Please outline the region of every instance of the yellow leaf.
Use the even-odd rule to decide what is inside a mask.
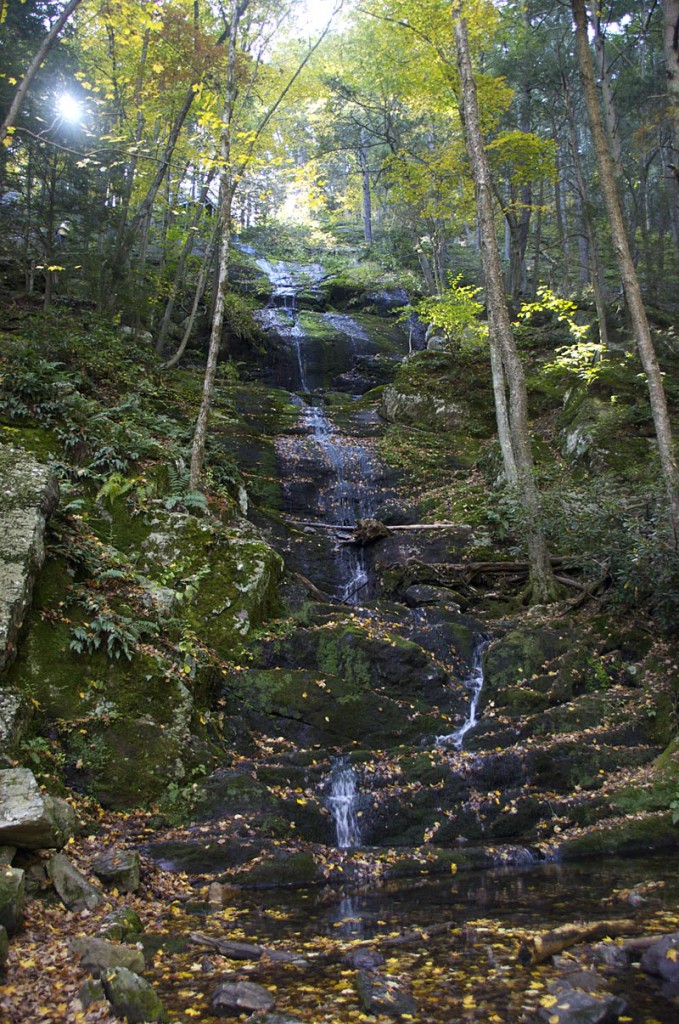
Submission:
[[[679,948],[673,947],[667,950],[666,959],[673,961],[677,961],[679,958]]]
[[[549,1008],[557,1004],[557,998],[553,995],[549,994],[544,996],[540,1000],[540,1005],[546,1008]]]
[[[17,80],[14,76],[9,76],[7,80],[10,85],[15,85],[17,84]]]
[[[470,994],[464,996],[463,1001],[463,1007],[466,1009],[475,1008],[476,1004],[474,996]]]

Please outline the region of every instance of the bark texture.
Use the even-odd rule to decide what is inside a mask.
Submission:
[[[603,195],[610,226],[614,250],[620,271],[636,343],[646,377],[662,472],[667,494],[674,540],[679,543],[679,477],[666,398],[660,369],[651,336],[640,287],[631,251],[616,184],[614,168],[599,102],[589,46],[587,18],[584,0],[571,0],[575,25],[578,63]]]
[[[475,184],[482,265],[484,271],[495,394],[499,436],[507,478],[514,486],[525,511],[532,600],[540,602],[552,600],[556,588],[540,518],[540,503],[534,479],[527,410],[527,395],[523,370],[512,330],[504,289],[494,217],[492,180],[481,131],[477,93],[470,52],[467,27],[461,11],[461,4],[456,0],[452,9],[458,67],[461,81],[463,116],[466,144]],[[503,403],[501,397],[507,395],[507,402]]]

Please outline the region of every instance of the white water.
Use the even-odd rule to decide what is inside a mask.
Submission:
[[[338,848],[348,848],[360,846],[361,842],[361,836],[358,817],[358,803],[359,797],[356,771],[342,758],[336,762],[333,768],[330,779],[330,792],[326,800],[336,827],[336,844]]]
[[[477,711],[484,680],[482,659],[484,651],[489,641],[484,638],[477,645],[474,651],[470,670],[463,684],[468,690],[470,694],[470,701],[466,719],[460,727],[450,734],[436,736],[436,743],[442,745],[451,745],[458,749],[462,749],[465,735],[477,724]]]

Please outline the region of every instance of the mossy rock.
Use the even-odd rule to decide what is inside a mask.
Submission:
[[[322,869],[311,852],[290,852],[260,859],[245,868],[225,877],[223,880],[235,883],[245,888],[303,887],[312,884],[317,884],[323,880]]]
[[[565,840],[558,845],[559,856],[564,860],[571,860],[589,857],[600,857],[609,855],[624,856],[644,854],[657,850],[675,848],[679,846],[679,823],[673,823],[671,814],[666,813],[654,813],[641,816],[634,820],[600,822],[598,827],[580,836]]]
[[[310,670],[261,669],[237,673],[228,684],[230,696],[236,701],[235,706],[254,730],[270,735],[281,735],[305,746],[317,744],[325,748],[367,741],[378,749],[434,733],[441,720],[426,704],[414,697],[407,705],[385,693],[372,690],[367,680],[355,675],[351,677]]]
[[[241,651],[249,634],[277,605],[277,587],[283,568],[282,559],[263,539],[254,526],[243,520],[230,526],[224,526],[211,517],[200,518],[187,514],[174,512],[157,517],[142,553],[141,566],[148,576],[163,584],[170,578],[184,580],[191,588],[191,598],[186,607],[185,618],[201,638],[225,659]]]
[[[566,630],[559,631],[542,627],[522,627],[511,631],[490,645],[484,654],[483,660],[485,681],[481,699],[483,706],[491,700],[502,706],[506,691],[516,692],[516,688],[530,687],[532,678],[541,676],[552,662],[567,651],[572,641]]]

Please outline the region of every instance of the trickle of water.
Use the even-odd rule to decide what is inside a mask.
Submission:
[[[477,724],[477,711],[484,680],[482,659],[484,650],[490,641],[486,638],[482,638],[475,648],[469,673],[464,681],[464,685],[470,693],[470,702],[466,719],[461,726],[450,734],[436,736],[436,743],[442,745],[452,745],[458,750],[462,749],[465,735]]]
[[[327,803],[335,823],[337,847],[342,849],[360,846],[361,842],[361,837],[358,819],[358,803],[359,797],[356,773],[344,758],[334,763],[330,779],[330,789],[327,798]]]

